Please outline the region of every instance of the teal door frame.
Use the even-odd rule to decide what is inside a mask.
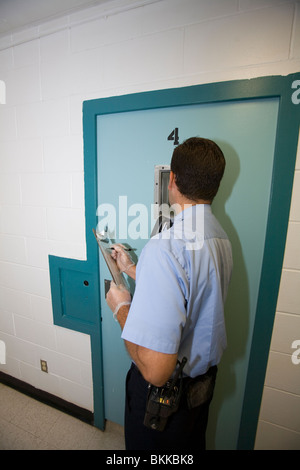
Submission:
[[[101,429],[105,428],[102,354],[101,341],[101,322],[99,278],[99,252],[92,231],[97,224],[97,116],[101,115],[158,108],[254,99],[279,98],[278,120],[272,178],[272,182],[261,276],[252,341],[237,448],[242,449],[252,449],[254,444],[272,332],[282,267],[290,207],[300,121],[300,73],[286,76],[261,77],[249,80],[240,80],[140,93],[86,101],[83,106],[84,165],[87,260],[81,261],[53,256],[49,256],[49,264],[54,324],[89,334],[91,339],[94,403],[94,424]]]

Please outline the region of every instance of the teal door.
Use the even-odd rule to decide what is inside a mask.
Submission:
[[[176,140],[172,138],[172,130],[176,129],[180,142],[191,136],[202,136],[216,141],[225,154],[227,165],[224,179],[219,193],[213,205],[213,210],[228,234],[233,246],[234,271],[226,308],[226,320],[229,345],[221,365],[211,415],[210,428],[216,442],[211,445],[233,447],[237,437],[255,316],[265,239],[273,164],[278,108],[278,99],[267,99],[147,110],[98,116],[97,125],[98,159],[98,205],[103,207],[98,222],[103,226],[107,221],[109,234],[117,242],[126,243],[135,248],[138,257],[151,232],[151,207],[154,195],[154,166],[158,164],[169,164]],[[105,414],[107,419],[123,423],[125,378],[130,362],[121,339],[119,325],[114,321],[105,301],[103,280],[110,277],[105,264],[101,259],[100,267]],[[108,203],[115,209],[114,217],[110,219],[104,209],[109,209]],[[228,429],[229,421],[231,433],[224,433],[224,429]]]
[[[153,222],[150,209],[153,202],[154,166],[158,164],[169,164],[174,146],[190,136],[197,135],[214,139],[223,150],[227,161],[226,172],[219,192],[213,204],[213,209],[232,241],[234,260],[234,271],[226,306],[226,320],[228,336],[228,347],[219,369],[217,386],[210,414],[208,436],[209,447],[220,449],[253,448],[276,305],[285,244],[300,123],[300,74],[292,74],[285,77],[267,77],[125,95],[83,102],[85,205],[87,261],[49,256],[49,263],[54,324],[90,335],[93,373],[94,424],[101,429],[105,429],[105,418],[122,423],[124,403],[124,381],[130,362],[121,340],[119,326],[114,321],[104,299],[104,280],[110,278],[99,252],[92,230],[101,221],[107,223],[111,237],[117,241],[126,242],[137,250],[134,254],[138,257],[149,236]]]

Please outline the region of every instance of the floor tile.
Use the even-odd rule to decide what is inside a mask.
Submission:
[[[0,383],[0,450],[125,450],[123,427],[115,423],[107,422],[104,432],[95,427],[17,391],[7,386]]]

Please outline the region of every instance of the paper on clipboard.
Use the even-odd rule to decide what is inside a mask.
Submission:
[[[116,285],[124,285],[127,289],[127,285],[125,279],[123,275],[120,271],[115,260],[111,257],[111,254],[110,249],[107,242],[100,239],[97,235],[96,231],[93,228],[93,232],[96,239],[101,252],[108,268],[112,277],[112,278]]]

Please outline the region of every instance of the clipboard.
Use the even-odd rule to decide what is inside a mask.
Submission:
[[[113,280],[114,281],[116,285],[122,285],[127,288],[127,284],[125,279],[123,275],[120,271],[115,260],[111,257],[111,253],[107,241],[101,240],[94,229],[92,229],[97,242],[104,259],[111,275]]]

